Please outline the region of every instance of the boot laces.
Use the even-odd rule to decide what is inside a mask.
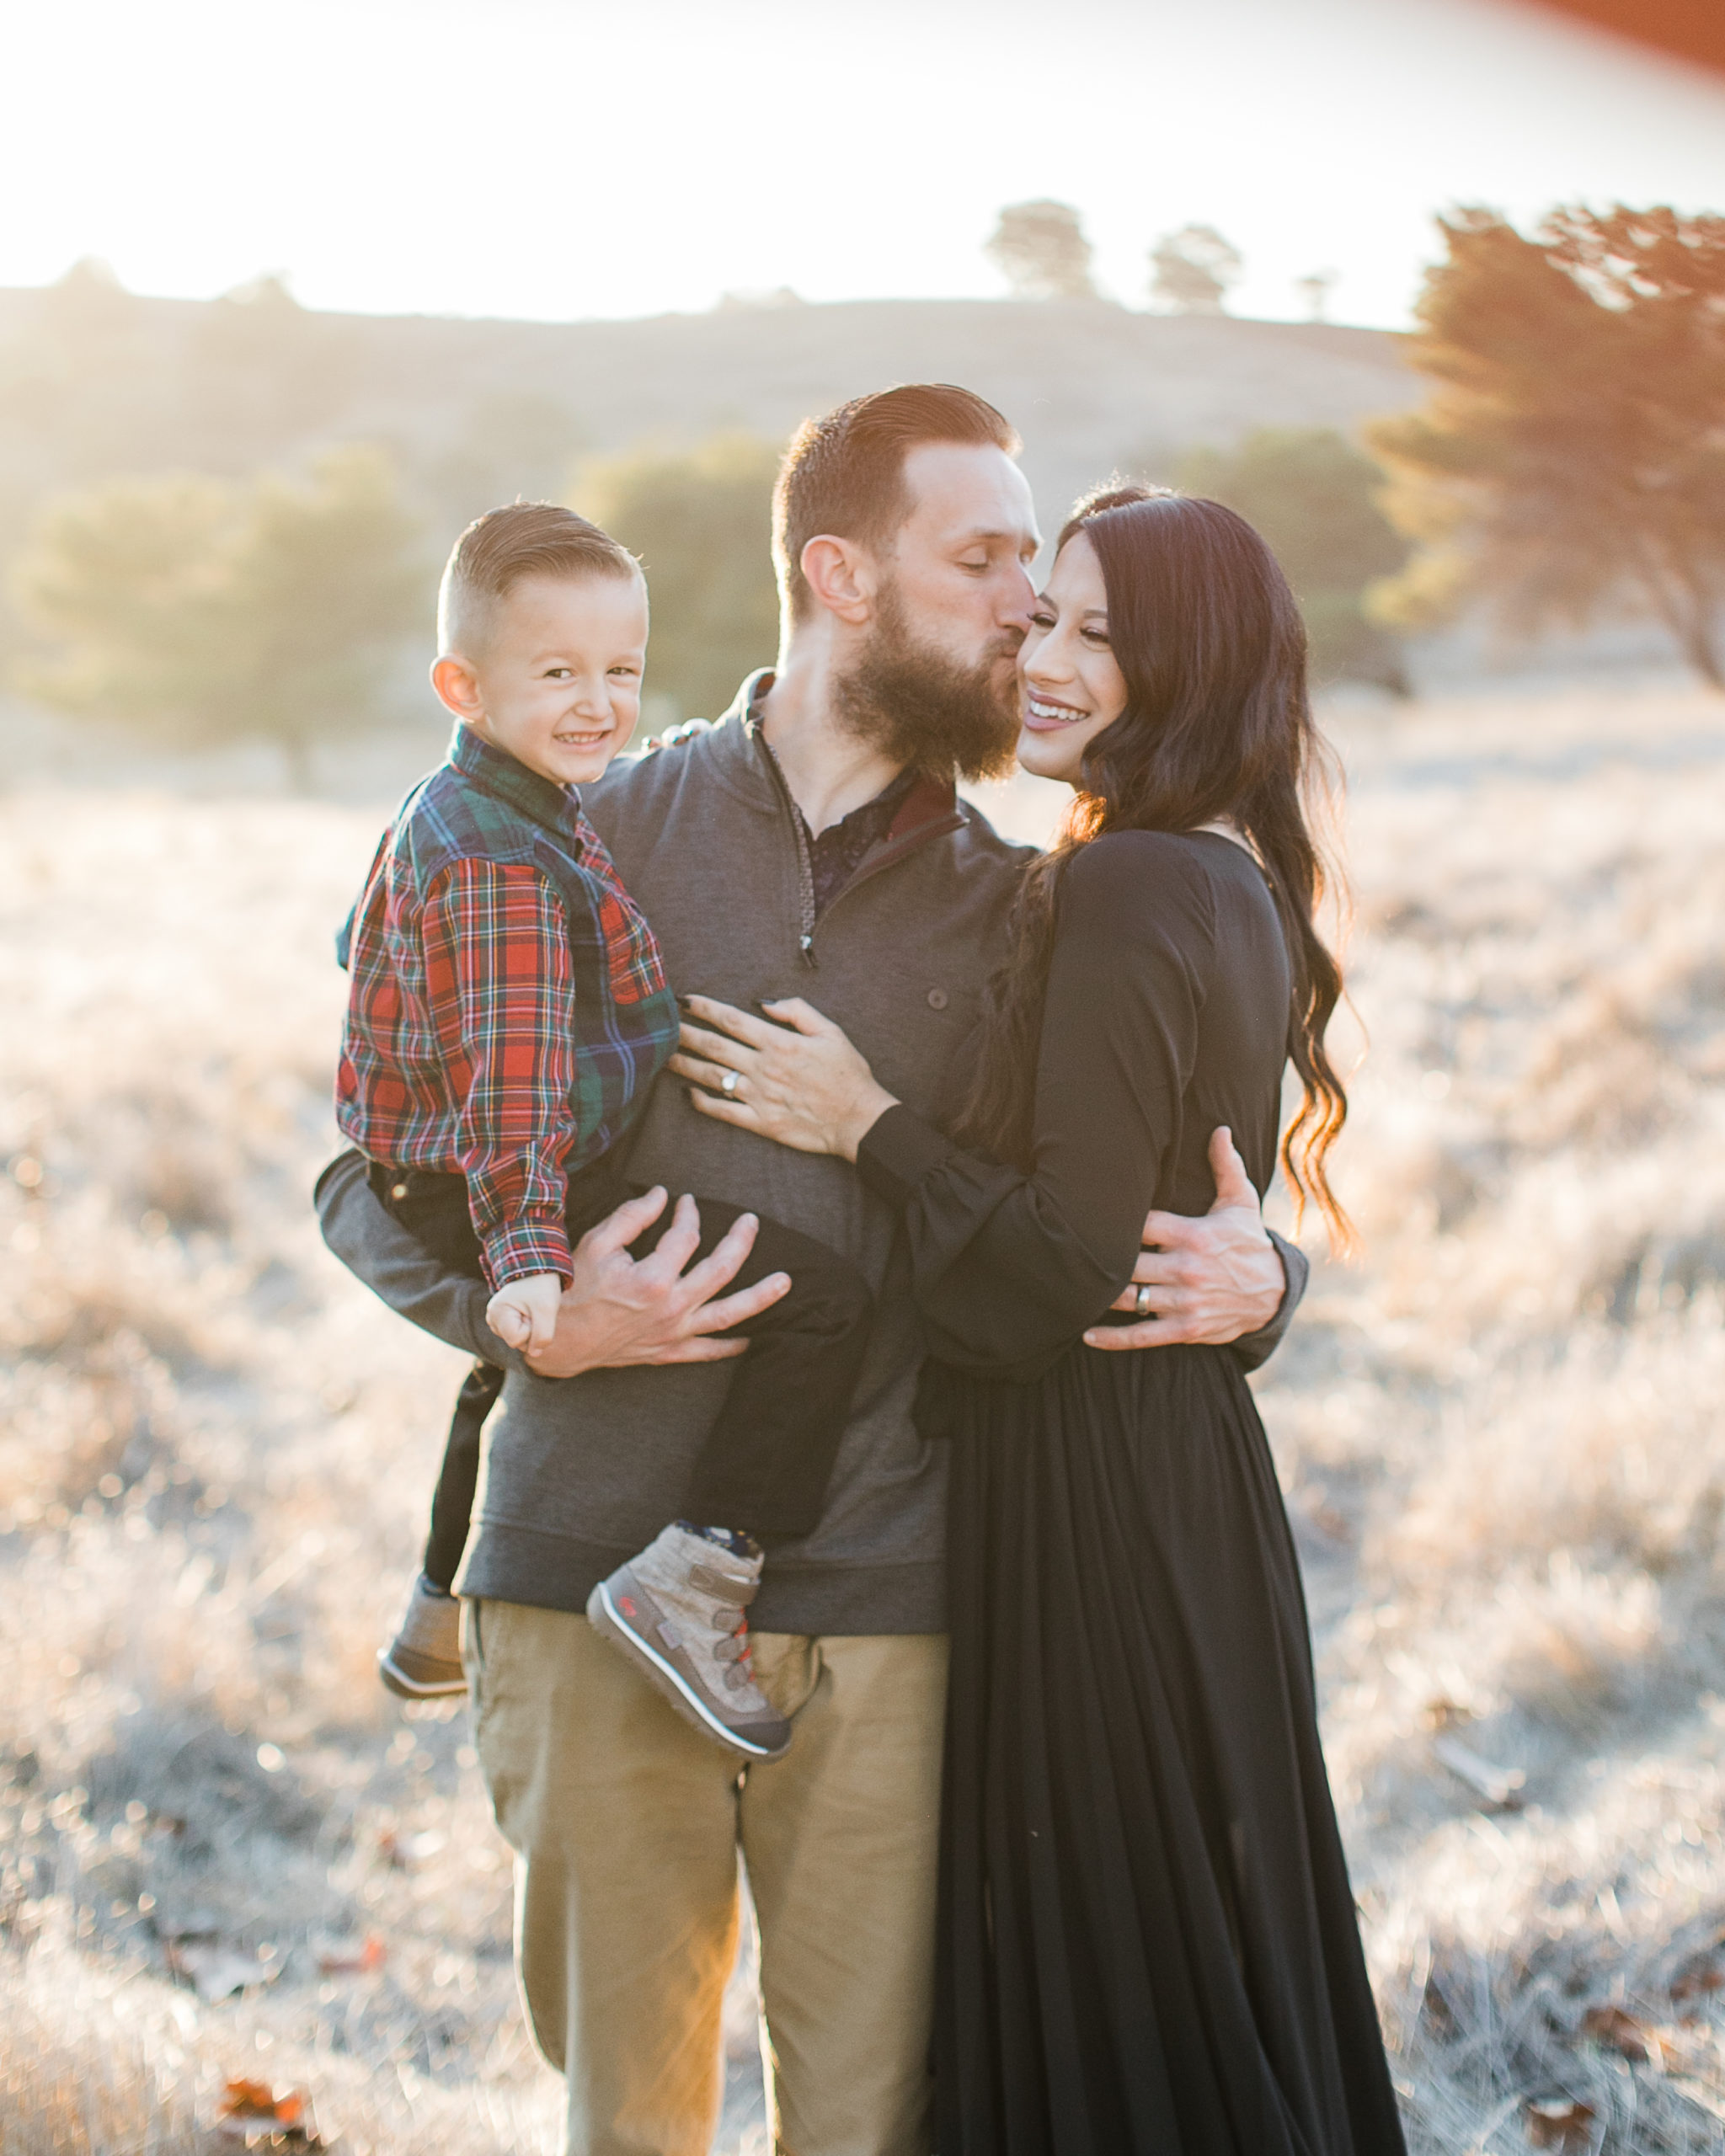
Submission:
[[[714,1628],[723,1636],[713,1649],[714,1658],[726,1666],[723,1679],[728,1689],[737,1690],[753,1682],[752,1654],[746,1612],[743,1609],[720,1604],[713,1612]]]

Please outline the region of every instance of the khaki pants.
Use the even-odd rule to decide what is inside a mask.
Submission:
[[[796,1716],[797,1738],[783,1761],[745,1768],[685,1722],[579,1615],[488,1600],[465,1604],[464,1650],[477,1711],[477,1742],[499,1828],[517,1853],[515,1946],[521,1989],[537,2047],[567,2079],[569,2156],[707,2156],[721,2099],[720,2004],[738,1940],[738,1851],[745,1860],[758,1920],[774,2148],[782,2156],[925,2156],[931,2145],[929,2054],[939,1775],[948,1643],[943,1636],[754,1636],[756,1672],[777,1707]]]

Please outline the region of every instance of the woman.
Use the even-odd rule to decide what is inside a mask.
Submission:
[[[697,1105],[790,1144],[853,1157],[871,1188],[904,1211],[931,1358],[920,1408],[950,1440],[951,1685],[944,1795],[937,2051],[941,2156],[1393,2156],[1403,2147],[1319,1744],[1309,1641],[1296,1561],[1261,1424],[1234,1353],[1193,1345],[1125,1356],[1093,1353],[1081,1338],[1111,1309],[1135,1310],[1129,1286],[1146,1209],[1202,1213],[1213,1193],[1206,1140],[1228,1125],[1261,1193],[1275,1170],[1284,1062],[1304,1089],[1279,1155],[1290,1183],[1346,1235],[1324,1169],[1346,1102],[1322,1045],[1341,977],[1312,925],[1322,872],[1300,798],[1317,743],[1306,692],[1304,631],[1289,586],[1258,534],[1220,504],[1135,487],[1097,494],[1074,514],[1022,652],[1022,764],[1076,789],[1069,833],[1028,875],[1009,962],[995,986],[970,1102],[951,1139],[892,1100],[840,1033],[800,1004],[774,1006],[783,1033],[708,1004],[679,1068],[704,1089],[740,1070],[729,1100],[697,1091]]]

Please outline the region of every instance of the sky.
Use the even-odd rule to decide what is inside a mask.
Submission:
[[[1406,323],[1444,205],[1482,202],[1528,221],[1560,200],[1657,202],[1725,211],[1725,85],[1510,0],[58,0],[52,8],[11,0],[4,13],[8,115],[0,139],[0,286],[45,284],[93,255],[136,291],[205,298],[276,272],[312,307],[569,320],[708,309],[724,294],[790,288],[805,299],[1000,296],[1006,287],[981,251],[1002,204],[1051,195],[1079,209],[1108,294],[1145,305],[1146,250],[1157,236],[1194,221],[1218,227],[1246,259],[1232,312],[1274,318],[1303,315],[1296,278],[1335,270],[1331,318],[1394,328]]]

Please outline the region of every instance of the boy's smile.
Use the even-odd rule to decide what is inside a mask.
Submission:
[[[523,578],[486,610],[483,634],[474,652],[441,656],[432,671],[433,683],[444,702],[483,738],[554,785],[579,785],[596,780],[628,742],[638,721],[649,626],[647,589],[639,577],[593,574],[578,576],[536,575]]]

